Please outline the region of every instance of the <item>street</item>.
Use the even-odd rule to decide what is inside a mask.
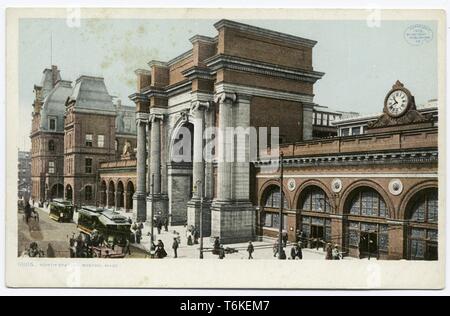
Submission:
[[[18,245],[19,243],[18,255],[20,256],[29,245],[33,241],[37,243],[39,248],[43,250],[47,257],[53,253],[54,257],[65,258],[70,258],[68,238],[74,234],[78,236],[79,232],[76,226],[75,222],[67,223],[59,223],[49,218],[48,213],[40,208],[35,208],[39,216],[39,221],[30,218],[28,225],[25,221],[23,212],[18,211]],[[166,252],[169,254],[165,259],[174,259],[174,253],[172,247],[174,237],[179,234],[181,241],[178,250],[178,258],[185,259],[194,259],[199,258],[200,254],[199,244],[191,245],[187,245],[186,230],[185,226],[169,226],[167,232],[162,228],[160,235],[155,227],[155,242],[160,240],[164,243]],[[144,224],[143,237],[140,244],[131,244],[131,254],[125,258],[148,258],[150,254],[150,228],[148,224]],[[253,241],[254,249],[253,258],[256,260],[260,259],[277,260],[273,253],[273,241],[269,240]],[[248,254],[247,250],[248,242],[239,243],[224,245],[225,249],[232,249],[236,252],[226,254],[224,259],[248,259]],[[320,249],[303,249],[303,260],[324,260],[326,254]],[[217,255],[212,254],[213,241],[209,236],[203,239],[204,247],[204,259],[218,259]],[[291,246],[288,245],[285,249],[286,254],[289,259]],[[49,245],[53,250],[48,253]],[[346,260],[353,259],[346,256]]]
[[[24,215],[22,211],[18,211],[18,256],[20,256],[33,241],[37,243],[40,249],[42,249],[47,256],[49,245],[53,248],[54,256],[60,258],[70,258],[69,247],[69,243],[68,238],[74,234],[78,236],[79,232],[74,222],[70,223],[59,223],[49,218],[48,213],[36,207],[35,209],[39,215],[39,221],[35,221],[34,219],[30,219],[28,225],[24,219]],[[144,258],[148,255],[141,249],[132,247],[131,251],[132,255],[126,258]]]

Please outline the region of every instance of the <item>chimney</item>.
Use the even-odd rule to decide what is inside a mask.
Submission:
[[[59,80],[59,70],[58,70],[56,65],[52,65],[51,67],[52,77],[52,86],[54,87]]]

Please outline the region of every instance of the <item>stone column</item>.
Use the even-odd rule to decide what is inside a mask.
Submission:
[[[204,194],[204,172],[203,149],[203,142],[204,120],[205,110],[209,108],[209,103],[197,101],[193,106],[191,110],[194,117],[194,133],[193,156],[193,187],[196,187],[198,181],[201,181],[202,185],[202,188],[197,188],[193,193],[193,199],[200,199],[200,193]]]
[[[235,144],[234,130],[229,128],[239,128],[240,133],[246,133],[250,123],[250,96],[238,96],[234,93],[223,91],[216,96],[216,101],[219,105],[219,134],[217,146],[218,161],[217,184],[217,193],[211,208],[211,224],[212,236],[218,236],[223,244],[248,241],[254,239],[255,235],[255,209],[249,199],[249,180],[250,172],[249,163],[244,159],[237,161],[239,149],[248,155],[248,145],[241,141],[243,145]],[[225,87],[217,86],[218,90]],[[238,149],[236,145],[241,146]]]
[[[151,130],[151,150],[150,177],[154,176],[154,195],[161,195],[161,124],[162,116],[158,115],[151,115],[151,122],[152,125]]]
[[[138,221],[145,221],[147,212],[146,207],[146,130],[148,122],[148,113],[142,113],[138,112],[136,115],[137,131],[137,173],[136,190],[133,199],[137,201],[133,204],[136,210],[135,216]]]
[[[200,209],[202,214],[202,228],[203,236],[210,236],[211,229],[210,220],[210,201],[207,199],[205,189],[206,185],[205,176],[205,167],[203,154],[204,140],[203,138],[205,122],[205,111],[209,108],[210,104],[209,101],[197,101],[192,102],[191,111],[193,118],[194,129],[193,146],[193,168],[192,187],[196,188],[193,192],[192,198],[188,204],[188,225],[193,225],[199,229],[200,225]],[[200,206],[202,195],[203,197],[203,202]]]
[[[152,114],[150,118],[151,125],[150,148],[151,148],[150,169],[149,180],[150,178],[149,194],[147,200],[147,210],[148,214],[147,219],[148,221],[151,217],[152,208],[155,215],[168,215],[168,204],[167,197],[162,196],[161,184],[161,158],[162,154],[161,149],[162,149],[161,138],[161,124],[163,120],[163,114]],[[151,187],[152,175],[153,177],[153,188]],[[155,194],[152,196],[152,192]]]
[[[222,201],[226,201],[231,199],[232,186],[232,168],[231,157],[233,149],[232,144],[232,140],[227,133],[227,128],[232,127],[233,126],[232,113],[232,108],[233,104],[236,100],[236,94],[231,94],[221,93],[216,99],[216,103],[219,102],[219,131],[217,147],[218,153],[218,175],[217,200]]]

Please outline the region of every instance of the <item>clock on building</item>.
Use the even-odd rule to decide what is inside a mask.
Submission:
[[[397,81],[392,88],[388,93],[385,99],[385,105],[384,112],[392,117],[399,117],[406,113],[410,108],[412,103],[412,99],[411,94],[408,89],[405,88],[403,84],[399,81]]]

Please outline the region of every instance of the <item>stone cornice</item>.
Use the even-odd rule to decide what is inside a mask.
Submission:
[[[437,148],[434,150],[404,152],[366,153],[349,153],[299,157],[291,157],[283,159],[284,163],[289,167],[304,166],[317,166],[321,165],[328,166],[351,165],[383,165],[387,163],[390,164],[433,163],[438,163],[438,153]],[[277,159],[262,159],[254,162],[255,166],[266,166],[278,161]]]
[[[176,63],[180,61],[188,58],[192,56],[193,56],[193,50],[191,49],[187,51],[176,57],[172,59],[166,63],[167,66],[171,66]]]
[[[309,70],[303,70],[284,67],[280,67],[279,65],[264,63],[229,55],[219,54],[221,55],[216,55],[204,61],[205,62],[213,75],[220,69],[228,69],[247,72],[264,75],[283,78],[285,79],[298,80],[314,83],[323,77],[325,73]]]
[[[282,41],[290,43],[295,45],[299,45],[312,48],[316,45],[317,41],[312,40],[296,36],[283,33],[262,28],[229,20],[223,19],[214,24],[214,27],[218,30],[224,27],[235,29],[249,33],[251,33],[278,41]]]
[[[194,44],[196,42],[204,42],[213,44],[213,43],[217,42],[217,38],[210,37],[201,35],[195,35],[189,39],[190,42]]]
[[[286,100],[291,101],[300,102],[304,104],[313,104],[313,95],[286,92],[277,90],[267,89],[226,83],[218,83],[215,87],[216,93],[219,94],[223,92],[231,93],[235,93],[239,95],[257,96],[269,98]]]
[[[205,68],[194,66],[183,71],[182,74],[187,78],[190,80],[197,79],[213,80],[214,76],[211,74],[211,70],[207,68]]]
[[[136,103],[139,102],[147,102],[149,101],[147,96],[145,94],[141,93],[134,93],[128,96],[129,99]]]

